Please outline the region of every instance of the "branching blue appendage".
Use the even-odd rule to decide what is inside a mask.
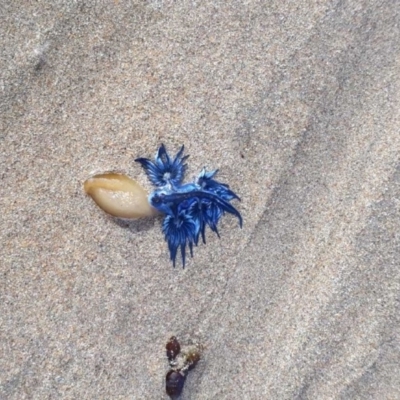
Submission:
[[[183,145],[172,162],[170,158],[163,144],[162,143],[157,153],[154,162],[145,158],[137,158],[135,161],[140,163],[144,169],[153,185],[157,187],[161,187],[169,184],[175,186],[181,184],[187,165],[183,163],[189,156],[182,157],[184,147]]]
[[[163,144],[156,153],[155,162],[145,158],[139,158],[135,160],[141,164],[152,183],[156,188],[149,196],[149,202],[156,209],[165,214],[162,229],[169,247],[170,257],[174,267],[176,262],[176,258],[179,248],[181,253],[183,267],[185,266],[186,252],[187,245],[193,258],[193,245],[197,245],[201,235],[203,243],[206,243],[205,230],[207,226],[220,237],[217,226],[220,219],[226,212],[238,217],[240,227],[242,227],[242,217],[238,210],[229,203],[234,199],[241,200],[231,189],[227,184],[221,183],[214,179],[218,170],[207,172],[204,167],[194,183],[182,184],[187,165],[183,163],[189,156],[182,156],[184,147],[183,145],[172,161]]]

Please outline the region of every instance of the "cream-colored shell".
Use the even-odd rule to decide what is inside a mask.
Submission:
[[[149,204],[146,191],[134,180],[123,174],[115,173],[105,173],[103,174],[95,175],[84,182],[84,190],[95,202],[103,211],[115,217],[122,218],[132,219],[153,216],[158,212]]]

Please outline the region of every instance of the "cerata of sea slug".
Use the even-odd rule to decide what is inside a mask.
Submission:
[[[154,188],[148,196],[143,188],[135,181],[123,174],[110,173],[97,175],[87,180],[84,185],[86,193],[90,195],[99,207],[113,216],[121,218],[136,218],[152,216],[159,212],[164,214],[162,228],[170,253],[170,259],[175,267],[178,250],[180,250],[183,268],[185,264],[187,246],[193,257],[193,245],[197,246],[201,235],[202,242],[206,244],[205,233],[207,226],[220,237],[217,227],[222,216],[226,213],[232,214],[238,218],[239,226],[242,227],[242,217],[238,210],[232,205],[231,201],[240,199],[227,185],[216,180],[217,170],[207,172],[204,167],[193,183],[182,183],[187,166],[185,162],[188,156],[183,156],[184,145],[178,152],[173,160],[168,154],[164,145],[160,145],[153,162],[145,157],[134,160],[142,166]]]

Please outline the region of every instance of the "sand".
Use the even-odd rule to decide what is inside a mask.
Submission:
[[[166,399],[164,380],[168,367],[164,346],[171,335],[176,335],[185,343],[202,343],[202,360],[189,375],[181,399],[400,399],[400,127],[400,3],[396,1],[248,1],[244,2],[151,0],[132,2],[8,2],[0,7],[0,123],[1,163],[0,399]],[[183,143],[189,156],[188,182],[204,167],[220,169],[219,178],[239,194],[243,201],[235,204],[244,216],[243,230],[233,216],[225,216],[220,225],[221,240],[209,231],[206,244],[196,248],[185,269],[171,266],[161,230],[161,218],[122,223],[104,215],[84,193],[82,183],[95,172],[122,171],[151,188],[135,157],[152,157],[162,142],[173,155]]]

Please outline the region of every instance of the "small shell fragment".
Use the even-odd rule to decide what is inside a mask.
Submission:
[[[84,183],[84,190],[95,202],[103,211],[115,217],[131,219],[153,216],[158,212],[149,204],[146,191],[134,180],[123,174],[115,173],[110,173],[99,174],[87,179]]]

